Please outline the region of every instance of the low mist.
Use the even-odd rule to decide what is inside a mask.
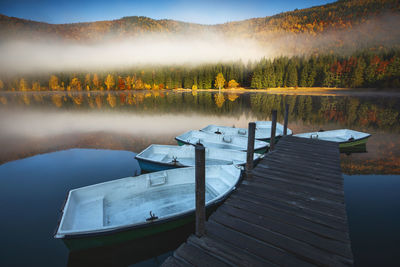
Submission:
[[[105,132],[146,136],[151,135],[167,136],[172,135],[190,130],[203,128],[209,124],[231,125],[247,128],[248,121],[255,121],[256,118],[242,116],[237,118],[230,116],[209,116],[198,114],[192,114],[180,115],[176,114],[160,115],[152,115],[112,112],[78,112],[58,111],[53,113],[46,111],[28,111],[30,112],[15,110],[6,111],[2,110],[0,117],[0,121],[2,126],[0,133],[3,137],[16,137],[29,138],[48,137],[67,134],[98,132]]]
[[[27,42],[23,41],[3,43],[0,47],[0,55],[1,61],[0,72],[50,72],[120,68],[144,64],[197,64],[239,60],[255,60],[265,55],[265,51],[256,41],[235,39],[226,40],[217,34],[202,34],[197,36],[179,36],[169,37],[155,35],[116,41],[109,41],[93,45],[67,43],[56,40]]]

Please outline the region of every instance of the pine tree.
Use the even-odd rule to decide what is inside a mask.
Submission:
[[[258,66],[254,71],[252,76],[251,83],[251,87],[255,89],[256,89],[262,88],[262,71]]]
[[[300,73],[299,82],[299,86],[302,87],[307,87],[309,86],[308,82],[308,78],[310,70],[310,68],[308,62],[305,62],[305,63],[302,68]]]
[[[297,87],[298,85],[298,78],[297,69],[294,62],[290,61],[287,67],[287,70],[285,74],[285,78],[284,85],[288,87]]]
[[[284,73],[284,63],[280,60],[274,60],[275,75],[275,79],[276,87],[283,87],[284,85],[283,81]]]
[[[275,78],[275,73],[274,68],[271,62],[268,61],[265,68],[263,73],[264,83],[263,87],[267,88],[271,88],[276,87]]]
[[[349,87],[354,88],[360,87],[363,85],[364,81],[364,72],[366,65],[366,64],[363,58],[361,56],[357,61],[356,66],[355,66],[350,74],[350,82]]]

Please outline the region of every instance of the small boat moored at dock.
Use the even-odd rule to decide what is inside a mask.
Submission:
[[[65,204],[62,210],[62,216],[54,237],[62,239],[70,250],[78,250],[109,245],[152,235],[179,227],[193,221],[195,208],[195,167],[187,167],[146,174],[135,177],[129,177],[75,189],[69,191]],[[206,190],[205,197],[207,210],[214,207],[224,200],[235,187],[240,178],[241,170],[233,165],[215,165],[206,167]]]
[[[235,135],[248,138],[248,129],[224,126],[213,125],[209,125],[201,129],[201,131],[211,133],[229,135]],[[263,141],[269,142],[271,137],[271,133],[272,121],[257,121],[256,124],[255,139]],[[283,124],[277,123],[276,126],[276,133],[275,137],[278,138],[283,136],[284,128]],[[287,134],[291,136],[292,132],[290,129],[287,129]]]
[[[367,140],[371,135],[367,133],[346,129],[340,129],[338,130],[334,130],[314,132],[304,133],[293,135],[296,137],[306,138],[317,139],[339,143],[339,147],[342,148],[353,146],[357,146],[361,145],[366,144]]]
[[[191,167],[195,166],[195,147],[192,145],[175,146],[171,145],[158,145],[152,144],[140,153],[135,156],[139,163],[141,170],[151,172],[182,167]],[[205,147],[205,153],[206,165],[229,165],[227,164],[241,165],[245,165],[247,156],[246,152],[234,150],[221,149],[210,147]],[[262,155],[255,153],[254,156],[254,161],[258,161]]]
[[[195,145],[200,143],[205,147],[215,148],[222,149],[227,149],[243,151],[247,151],[247,146],[248,138],[236,135],[230,135],[218,134],[192,130],[185,133],[175,138],[179,145],[190,144]],[[261,154],[265,153],[269,147],[269,143],[263,141],[255,140],[254,147],[254,152]]]

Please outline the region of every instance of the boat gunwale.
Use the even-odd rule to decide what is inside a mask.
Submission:
[[[185,167],[189,167],[191,166],[181,165],[182,166],[172,163],[171,161],[171,163],[154,160],[146,158],[140,155],[149,149],[156,144],[152,144],[149,146],[138,154],[136,156],[135,154],[135,159],[138,160],[142,160],[147,162],[156,163],[165,166],[176,166],[178,168]],[[169,145],[162,145],[165,146],[171,147],[175,147],[177,146]]]
[[[159,144],[152,144],[134,157],[137,160],[141,160],[147,162],[158,164],[164,166],[170,166],[178,168],[187,167],[194,167],[194,164],[193,166],[185,165],[178,165],[174,163],[171,162],[171,163],[154,160],[146,158],[140,155],[154,145],[158,145]],[[206,149],[210,149],[223,150],[228,151],[241,152],[245,153],[245,151],[240,150],[228,149],[224,149],[209,147],[205,147]],[[253,157],[254,162],[255,161],[259,161],[257,160],[261,159],[261,155],[256,153],[255,153]],[[246,163],[246,161],[240,164],[235,164],[232,160],[232,164],[221,164],[224,165],[235,165],[244,166]],[[159,145],[161,146],[172,147],[177,148],[183,146],[165,145]],[[186,145],[194,146],[196,146],[190,143],[186,143]],[[208,166],[212,166],[213,165],[209,165],[205,164]]]
[[[195,213],[195,210],[191,210],[174,216],[169,216],[165,218],[143,223],[131,225],[123,226],[116,228],[109,229],[104,231],[98,231],[87,233],[67,234],[62,237],[54,237],[60,239],[76,239],[88,237],[94,237],[110,235],[124,231],[144,229],[145,228],[174,221],[190,216]],[[217,205],[226,200],[226,199],[236,188],[236,186],[231,189],[231,190],[227,192],[226,196],[225,196],[207,204],[206,207],[207,208]]]
[[[333,131],[348,130],[364,134],[366,135],[363,137],[358,138],[354,138],[354,140],[339,141],[335,141],[317,138],[312,138],[312,134],[314,133],[318,133],[319,132],[315,132],[301,133],[293,135],[294,137],[310,139],[322,140],[327,141],[334,142],[338,144],[344,144],[356,142],[366,139],[372,136],[371,134],[363,132],[361,132],[349,129],[336,129],[338,130],[333,130],[323,131],[326,132]],[[310,134],[310,137],[302,136],[298,136],[304,134]]]
[[[254,140],[258,142],[263,142],[267,144],[262,146],[256,148],[255,146],[254,148],[255,152],[257,150],[259,150],[257,151],[270,148],[270,143],[266,141],[262,141],[257,139],[258,140]],[[190,143],[185,140],[181,139],[179,136],[175,137],[175,140],[182,143],[189,145],[196,145],[191,143]],[[247,144],[245,148],[239,150],[235,149],[225,149],[228,150],[232,150],[246,152],[247,150]],[[212,134],[212,133],[207,132],[203,132],[203,133]],[[242,137],[240,138],[244,138],[248,139],[247,137]],[[207,146],[204,146],[202,143],[200,144],[207,148]],[[228,136],[232,136],[234,135],[225,135]],[[241,137],[239,136],[234,136],[236,137]]]
[[[199,131],[207,133],[215,133],[215,132],[204,130],[207,128],[211,126],[213,127],[217,127],[235,129],[243,129],[247,131],[248,130],[247,128],[235,127],[226,126],[211,124],[210,124],[199,130]],[[276,128],[282,131],[281,133],[276,133],[275,137],[280,137],[284,136],[283,132],[284,128],[284,125],[277,123]],[[273,126],[272,125],[269,127],[263,127],[261,122],[263,122],[264,121],[256,121],[256,133],[258,129],[258,131],[261,131],[260,128],[270,128]],[[255,137],[256,140],[266,142],[270,139],[270,135],[268,138],[268,136],[266,137]],[[231,135],[248,138],[248,134],[246,132],[246,135],[234,134],[228,134],[226,135]],[[293,131],[291,129],[287,128],[287,135],[292,135],[293,133]],[[261,125],[257,130],[257,122]]]

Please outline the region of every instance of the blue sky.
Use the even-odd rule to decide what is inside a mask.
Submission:
[[[145,16],[157,19],[170,19],[205,24],[214,24],[246,19],[249,18],[270,16],[282,12],[335,2],[334,0],[249,0],[245,1],[233,0],[203,0],[171,0],[167,1],[155,0],[107,0],[90,0],[86,1],[82,0],[0,0],[0,13],[5,15],[51,23],[62,23],[83,22],[103,20],[111,20],[120,18],[124,16]]]

